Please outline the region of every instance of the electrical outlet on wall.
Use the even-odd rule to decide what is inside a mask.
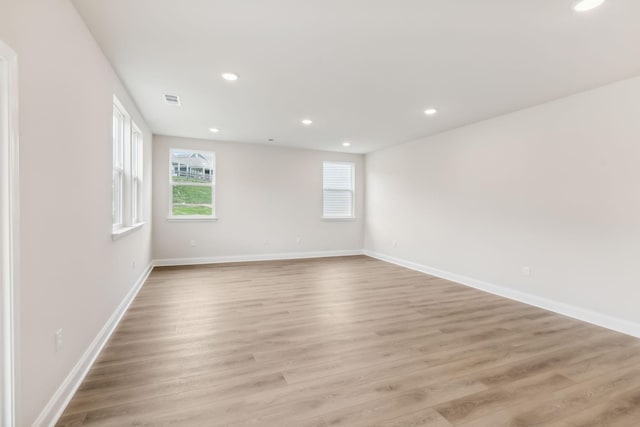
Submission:
[[[522,268],[522,272],[523,276],[531,276],[531,268],[529,266],[525,266]]]
[[[195,247],[197,245],[196,240],[190,240],[190,245],[191,247]]]
[[[298,236],[296,238],[296,244],[300,244],[301,240],[301,238],[302,237]]]
[[[393,246],[393,248],[397,248],[398,244],[397,240],[393,240],[392,244]]]
[[[63,331],[61,328],[55,331],[55,352],[59,352],[62,349],[63,345]]]
[[[134,259],[132,262],[132,269],[136,270],[135,269],[136,267],[136,262]]]

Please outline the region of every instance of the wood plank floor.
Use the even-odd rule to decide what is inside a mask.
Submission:
[[[325,259],[250,263],[155,269],[59,421],[58,426],[350,426],[437,426],[640,426],[640,340],[370,258],[361,256]]]

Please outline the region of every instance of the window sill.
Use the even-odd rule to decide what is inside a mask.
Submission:
[[[112,240],[117,240],[122,238],[126,236],[143,227],[146,223],[142,222],[132,225],[133,226],[122,227],[116,230],[112,230]]]
[[[200,217],[178,216],[169,216],[167,219],[168,222],[213,222],[218,221],[218,217]]]
[[[336,221],[337,222],[344,222],[344,221],[348,222],[352,221],[350,222],[356,221],[356,217],[322,217],[323,222],[324,221],[332,222]]]

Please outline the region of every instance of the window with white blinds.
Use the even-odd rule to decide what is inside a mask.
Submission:
[[[354,164],[345,162],[323,162],[323,218],[354,218]]]

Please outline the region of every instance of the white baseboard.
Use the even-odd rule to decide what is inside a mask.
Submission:
[[[32,427],[50,427],[54,426],[89,371],[91,367],[114,331],[129,306],[134,299],[154,267],[150,263],[109,319],[85,352],[42,411],[34,423]]]
[[[361,250],[345,250],[325,251],[303,252],[263,254],[228,256],[189,258],[158,259],[153,261],[153,266],[171,266],[194,265],[239,262],[265,261],[276,260],[287,260],[332,257],[363,255],[365,251]]]
[[[374,258],[451,281],[510,299],[547,310],[632,336],[640,338],[640,324],[614,317],[601,313],[527,293],[457,274],[372,251],[365,250],[364,255]]]

